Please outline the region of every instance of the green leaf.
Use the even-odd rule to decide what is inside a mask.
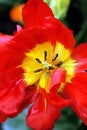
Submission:
[[[81,4],[81,8],[80,9],[82,12],[83,17],[86,18],[87,18],[87,0],[80,0]]]
[[[68,108],[64,110],[63,109],[61,116],[61,118],[57,121],[56,121],[54,130],[78,130],[76,129],[80,126],[78,125],[81,125],[82,122],[80,120],[73,111],[69,108]]]
[[[0,0],[0,6],[2,4],[10,6],[12,6],[17,3],[21,3],[23,0],[15,0],[17,1],[13,0]]]

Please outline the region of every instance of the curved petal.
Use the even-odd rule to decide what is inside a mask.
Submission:
[[[3,74],[4,72],[9,70],[10,68],[10,70],[13,69],[19,65],[20,65],[22,60],[24,56],[25,55],[20,52],[12,48],[11,49],[11,45],[13,45],[12,40],[13,40],[13,36],[0,34],[0,62],[1,60],[0,69],[0,76],[2,72]]]
[[[87,99],[86,101],[87,97],[87,94],[84,93],[80,90],[81,89],[76,86],[71,85],[73,84],[67,84],[65,87],[63,92],[65,96],[72,99],[72,104],[70,105],[72,108],[83,121],[87,126]]]
[[[1,74],[0,72],[0,99],[6,95],[7,95],[7,94],[13,87],[14,81],[16,84],[17,81],[21,81],[19,80],[23,78],[23,70],[20,68],[16,68],[18,69],[14,69],[10,71],[8,71],[6,72]]]
[[[25,93],[25,83],[23,81],[23,70],[20,68],[16,68],[18,69],[15,69],[11,71],[4,73],[0,75],[0,112],[4,113],[8,115],[13,114],[11,113],[15,113],[17,112],[20,105],[23,100]]]
[[[49,130],[53,128],[55,120],[58,118],[59,118],[59,116],[60,108],[53,106],[45,99],[40,95],[39,95],[33,106],[31,108],[28,113],[27,119],[27,123],[32,129],[39,130]]]
[[[17,51],[19,51],[23,53],[28,51],[28,52],[33,48],[37,45],[35,44],[40,44],[47,41],[50,41],[49,38],[50,40],[49,35],[49,31],[47,29],[41,28],[35,28],[31,30],[29,29],[28,29],[21,31],[17,34],[15,36],[13,40],[12,41],[13,44],[12,44],[9,46]]]
[[[66,27],[57,19],[55,19],[50,8],[41,0],[36,0],[38,1],[33,0],[29,0],[31,1],[28,1],[26,5],[24,6],[23,11],[23,18],[25,23],[25,27],[27,28],[31,28],[31,27],[35,28],[40,27],[44,28],[49,29],[50,34],[50,38],[53,43],[54,45],[56,40],[57,41],[63,44],[64,44],[65,48],[72,50],[74,46],[75,42],[75,40],[71,31],[72,30],[70,30]],[[35,15],[32,14],[36,13],[35,14]]]
[[[87,43],[83,43],[85,44],[81,44],[76,47],[73,51],[71,57],[76,60],[76,66],[77,64],[76,71],[77,72],[84,72],[84,70],[87,70]]]
[[[58,42],[59,42],[64,45],[65,48],[70,50],[71,51],[72,51],[74,46],[76,42],[73,35],[69,29],[60,21],[57,19],[48,19],[50,20],[49,23],[51,23],[51,27],[50,25],[51,30],[50,33],[52,30],[52,36],[53,34],[52,38],[54,35],[54,39]]]
[[[8,95],[4,95],[1,99],[0,97],[0,112],[5,113],[7,115],[11,115],[18,112],[18,109],[20,105],[24,98],[25,93],[25,89],[24,85],[20,80],[19,83],[15,82],[17,83],[13,84],[12,88],[9,92],[9,93],[6,94]]]
[[[1,53],[7,50],[8,49],[8,45],[11,40],[12,40],[13,36],[9,35],[5,35],[1,33],[0,34],[0,53]]]
[[[72,80],[72,84],[76,86],[77,86],[78,90],[79,88],[80,90],[81,91],[86,94],[87,94],[87,73],[85,72],[79,72],[77,73],[76,73],[74,78]]]
[[[8,116],[3,113],[0,113],[0,123],[4,123],[2,122],[6,121],[7,117]]]
[[[30,86],[26,88],[24,99],[22,103],[19,108],[19,112],[23,111],[27,106],[33,103],[36,99],[38,95],[38,93],[35,87],[36,86]]]
[[[57,23],[58,22],[54,23],[55,22],[51,23],[51,27],[48,27],[50,28],[43,26],[45,27],[37,28],[37,27],[33,29],[25,29],[22,31],[21,31],[16,35],[15,36],[13,40],[12,39],[13,44],[9,45],[16,50],[24,52],[25,52],[29,51],[28,52],[38,44],[42,44],[48,42],[52,44],[53,44],[53,46],[57,45],[55,44],[59,42],[62,44],[63,44],[64,48],[70,50],[68,51],[72,50],[75,43],[75,41],[72,34],[71,33],[67,28],[66,30],[66,27],[59,22]]]
[[[62,69],[56,69],[53,73],[51,77],[51,78],[50,91],[55,85],[59,85],[61,82],[65,82],[66,75],[66,71]],[[58,88],[57,87],[57,89],[58,89]]]
[[[17,67],[21,64],[22,60],[24,57],[24,55],[12,49],[8,48],[8,50],[4,52],[3,51],[0,55],[0,62],[1,60],[0,69],[0,74],[5,72],[8,71],[9,71]]]
[[[44,97],[48,100],[50,104],[56,107],[62,108],[61,109],[66,107],[67,105],[68,107],[71,102],[71,99],[70,98],[66,98],[62,95],[59,95],[61,94],[57,92],[58,90],[58,86],[60,85],[55,85],[54,87],[50,92],[50,94],[46,93],[47,92],[43,89],[40,89],[40,91],[43,96]]]
[[[76,47],[73,51],[72,55],[70,56],[74,57],[72,58],[76,60],[75,77],[74,75],[74,78],[72,80],[72,84],[78,87],[78,89],[79,89],[85,93],[86,95],[87,93],[87,43],[83,44],[81,44]],[[83,53],[82,51],[83,49]]]
[[[41,0],[29,0],[23,8],[23,20],[25,24],[25,27],[28,28],[29,26],[29,28],[38,26],[42,26],[44,23],[45,21],[46,23],[46,19],[45,18],[49,17],[53,17],[53,14],[51,10],[47,5],[48,4],[46,4]]]
[[[71,106],[72,108],[83,121],[87,126],[87,100],[86,102],[87,96],[87,70],[86,72],[87,68],[87,44],[81,44],[74,49],[72,54],[71,57],[76,60],[76,64],[75,73],[74,77],[71,82],[71,85],[69,84],[64,87],[64,92],[63,92],[65,96],[66,97],[71,98],[73,102],[72,102]],[[83,49],[83,53],[82,51]]]

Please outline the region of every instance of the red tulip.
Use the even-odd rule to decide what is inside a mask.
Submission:
[[[74,48],[75,40],[71,31],[66,27],[58,20],[54,16],[50,8],[41,0],[29,0],[23,8],[23,18],[25,25],[23,29],[18,26],[18,29],[14,36],[4,35],[0,34],[0,62],[1,60],[0,69],[0,122],[6,121],[7,117],[14,117],[22,111],[28,106],[31,105],[27,117],[27,124],[34,130],[50,130],[53,128],[55,120],[60,117],[60,112],[64,107],[69,106],[74,110],[87,126],[87,100],[86,102],[87,94],[87,53],[86,48],[87,50],[87,44],[81,44]]]

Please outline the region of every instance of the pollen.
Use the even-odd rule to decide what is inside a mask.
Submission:
[[[44,61],[43,63],[42,61],[43,68],[48,69],[50,69],[48,68],[52,66],[52,64],[51,64],[46,61]]]

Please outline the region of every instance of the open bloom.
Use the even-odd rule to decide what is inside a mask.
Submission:
[[[25,109],[30,104],[30,108],[27,117],[27,123],[32,129],[37,130],[50,130],[53,128],[55,120],[59,118],[61,109],[67,106],[67,105],[71,106],[74,111],[78,114],[85,124],[87,124],[87,101],[85,100],[87,97],[87,51],[86,53],[87,44],[81,44],[74,48],[75,42],[72,32],[62,24],[59,20],[55,19],[53,14],[49,7],[41,0],[29,0],[23,8],[23,18],[25,25],[24,30],[19,26],[17,27],[17,31],[14,36],[0,34],[0,62],[1,60],[0,69],[0,122],[6,121],[7,117],[15,117],[19,113]]]

